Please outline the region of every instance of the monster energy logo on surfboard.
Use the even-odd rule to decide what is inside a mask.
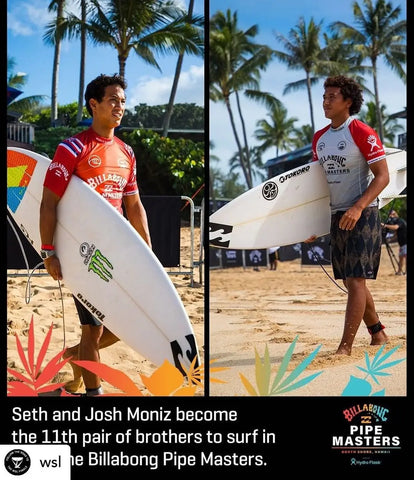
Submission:
[[[90,245],[86,242],[83,242],[80,247],[80,252],[81,256],[85,258],[83,263],[88,266],[88,272],[91,271],[98,275],[103,281],[109,282],[113,278],[110,270],[113,270],[113,266],[100,250],[96,248],[94,244]]]

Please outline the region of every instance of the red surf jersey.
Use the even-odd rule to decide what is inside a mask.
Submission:
[[[59,145],[45,176],[44,185],[60,197],[62,197],[73,174],[79,177],[108,201],[122,214],[122,196],[135,195],[138,191],[136,179],[136,161],[132,148],[116,137],[110,139],[99,136],[90,128],[63,141]]]

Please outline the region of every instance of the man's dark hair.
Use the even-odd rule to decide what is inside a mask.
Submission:
[[[112,76],[101,74],[89,83],[86,88],[85,93],[85,97],[86,107],[90,115],[92,116],[92,110],[89,104],[90,99],[95,99],[100,103],[105,95],[105,91],[106,87],[113,85],[119,85],[122,89],[126,90],[127,86],[126,82],[120,75],[116,74]]]
[[[324,85],[325,88],[330,87],[335,87],[340,88],[340,91],[344,99],[352,99],[352,104],[349,110],[350,115],[357,114],[360,110],[363,103],[362,89],[356,81],[350,78],[340,75],[337,76],[329,77],[325,80]]]

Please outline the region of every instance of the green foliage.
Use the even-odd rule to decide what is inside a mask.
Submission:
[[[124,113],[123,126],[143,127],[148,128],[162,128],[164,118],[167,109],[167,105],[160,105],[150,106],[146,104],[140,104],[134,107],[134,112],[129,110]],[[193,103],[183,103],[181,104],[175,104],[170,122],[170,129],[204,129],[204,108]]]
[[[58,108],[58,122],[60,126],[71,127],[77,127],[77,118],[76,120],[78,106],[78,102],[74,102],[69,104],[60,106]],[[51,107],[49,106],[23,116],[22,121],[33,124],[40,129],[47,129],[50,127]],[[83,118],[88,118],[89,116],[85,106],[83,109]]]
[[[203,143],[196,143],[190,140],[165,138],[150,130],[137,130],[130,132],[122,132],[119,136],[134,149],[137,161],[137,176],[142,194],[151,195],[183,195],[191,197],[200,189],[200,193],[193,199],[196,205],[200,204],[204,193],[202,187],[204,183],[204,148]]]
[[[46,154],[49,158],[53,158],[56,149],[59,143],[66,138],[68,138],[81,131],[85,129],[84,127],[58,127],[36,130],[35,139],[34,143],[35,151],[42,154]]]
[[[197,196],[193,199],[196,205],[200,204],[204,194],[204,150],[203,143],[196,143],[190,140],[165,138],[154,132],[145,130],[136,130],[127,133],[121,131],[117,135],[133,148],[137,161],[137,175],[141,193],[148,195],[166,195],[187,196],[191,197],[198,191]],[[35,150],[52,158],[59,143],[63,140],[85,129],[84,127],[57,127],[53,128],[43,129],[36,132],[35,143]]]
[[[380,210],[381,221],[385,224],[391,210],[396,210],[399,216],[404,219],[407,219],[407,198],[397,198],[394,199]]]

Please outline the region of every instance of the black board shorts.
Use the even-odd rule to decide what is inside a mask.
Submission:
[[[345,211],[336,212],[331,218],[331,259],[334,276],[335,279],[345,279],[349,277],[358,278],[375,279],[378,272],[380,261],[382,240],[381,223],[378,207],[368,207],[363,210],[360,218],[352,231],[339,229],[339,221]]]
[[[77,311],[81,325],[91,325],[98,326],[102,325],[102,323],[92,315],[92,313],[88,310],[86,308],[81,302],[72,295],[74,300]]]

